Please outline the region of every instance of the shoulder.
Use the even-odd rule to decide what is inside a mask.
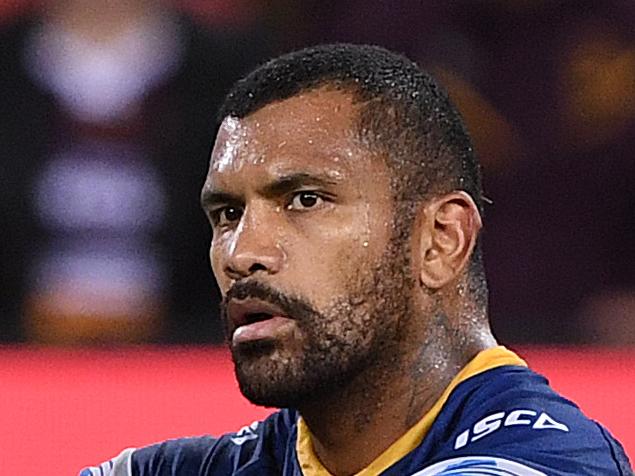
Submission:
[[[280,465],[284,457],[290,436],[296,423],[296,413],[288,410],[283,410],[273,414],[263,421],[246,426],[236,432],[223,435],[217,438],[209,436],[172,439],[142,448],[126,450],[110,461],[94,467],[84,469],[79,476],[171,476],[185,474],[196,476],[220,474],[232,474],[246,466],[259,466],[268,471]]]
[[[452,457],[443,459],[453,464],[478,465],[473,469],[497,467],[511,472],[502,474],[545,474],[554,475],[577,474],[605,474],[624,475],[631,474],[625,454],[618,442],[599,424],[585,416],[577,405],[556,393],[545,378],[524,367],[504,366],[477,375],[459,385],[447,403],[438,421],[445,427],[444,455]],[[525,465],[524,472],[512,472],[516,465]]]

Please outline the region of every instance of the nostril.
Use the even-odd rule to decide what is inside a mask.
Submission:
[[[267,271],[267,269],[263,264],[259,263],[254,263],[251,267],[250,265],[249,271],[250,273],[254,273],[257,271]]]
[[[239,279],[243,277],[241,273],[235,269],[229,266],[228,265],[225,269],[225,271],[226,275],[230,277],[232,279]]]
[[[244,278],[253,274],[259,271],[269,272],[269,268],[264,264],[257,261],[249,263],[244,260],[242,262],[239,260],[225,267],[225,274],[234,279],[239,279]]]

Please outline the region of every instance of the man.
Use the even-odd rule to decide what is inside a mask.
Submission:
[[[478,164],[459,115],[438,86],[409,60],[374,46],[331,45],[307,49],[272,60],[235,85],[219,114],[222,119],[201,201],[213,228],[210,261],[223,296],[222,313],[241,391],[255,404],[284,408],[263,421],[226,436],[181,439],[123,453],[110,462],[81,474],[140,475],[451,475],[493,474],[518,475],[632,475],[624,451],[605,429],[585,417],[575,405],[552,392],[544,378],[528,370],[520,357],[497,345],[487,322],[487,291],[479,243],[482,201]]]

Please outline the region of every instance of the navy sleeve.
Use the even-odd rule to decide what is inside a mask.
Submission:
[[[228,474],[246,476],[251,475],[280,474],[291,428],[295,423],[295,415],[286,410],[271,415],[264,422],[255,422],[234,433],[227,434],[217,439],[210,437],[184,438],[166,441],[159,444],[137,450],[132,455],[131,476],[170,476],[183,475],[212,476]]]
[[[173,439],[142,448],[127,450],[112,460],[99,466],[87,468],[80,473],[81,476],[202,476],[231,475],[250,476],[272,474],[280,474],[286,450],[296,417],[294,412],[283,410],[272,415],[262,422],[255,422],[234,433],[230,433],[217,438],[207,436]]]
[[[203,461],[208,453],[213,452],[218,440],[211,437],[184,438],[171,440],[135,450],[131,458],[131,476],[170,476],[178,474],[186,474],[197,475],[202,474]]]

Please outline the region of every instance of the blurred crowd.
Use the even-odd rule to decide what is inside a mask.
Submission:
[[[464,115],[483,165],[485,194],[492,202],[485,215],[484,249],[491,294],[491,316],[495,334],[507,343],[586,343],[616,345],[635,344],[635,5],[632,1],[462,0],[457,2],[400,0],[293,1],[287,0],[23,0],[0,5],[0,187],[0,342],[71,343],[115,343],[128,342],[205,343],[223,340],[217,312],[219,298],[208,263],[209,229],[197,203],[216,126],[215,109],[231,84],[248,70],[276,54],[311,44],[339,41],[378,44],[403,53],[433,73],[447,88]]]

